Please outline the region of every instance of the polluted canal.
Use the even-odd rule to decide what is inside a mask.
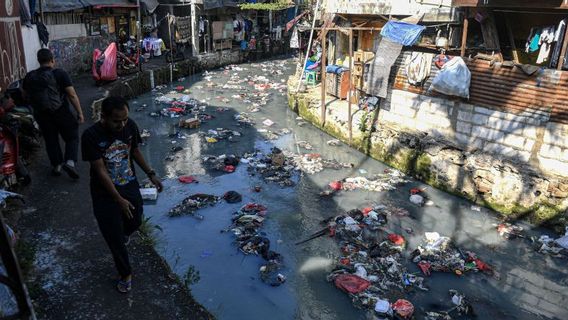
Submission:
[[[296,62],[291,58],[222,68],[177,81],[171,86],[159,88],[130,102],[131,116],[139,125],[145,140],[142,152],[165,179],[165,188],[156,201],[146,201],[145,214],[155,226],[158,251],[182,279],[196,269],[200,279],[190,286],[193,296],[219,319],[379,319],[393,314],[399,318],[430,319],[568,319],[568,282],[565,250],[553,242],[548,243],[553,250],[537,252],[543,243],[537,240],[545,233],[553,239],[560,237],[547,231],[520,224],[517,230],[501,224],[494,213],[414,180],[352,149],[297,117],[287,106],[286,79],[294,73]]]

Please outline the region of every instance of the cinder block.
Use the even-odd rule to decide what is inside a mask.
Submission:
[[[394,110],[394,112],[405,117],[411,118],[412,119],[414,118],[416,114],[416,110],[408,106],[406,106],[398,105]]]
[[[523,132],[523,136],[524,136],[528,139],[536,139],[537,137],[537,126],[530,124],[528,124],[524,127]]]
[[[458,113],[458,120],[464,121],[471,122],[473,117],[473,113],[468,111],[461,111],[461,109]]]
[[[448,108],[446,105],[442,104],[431,103],[430,108],[430,112],[440,114],[448,114]]]
[[[538,159],[540,163],[540,167],[543,171],[562,176],[567,177],[568,175],[568,163],[554,159],[538,156]]]
[[[510,133],[513,133],[522,134],[522,129],[524,128],[525,124],[521,122],[506,120],[499,118],[494,117],[490,117],[488,121],[488,126],[503,131]]]
[[[474,109],[474,106],[470,104],[462,102],[458,102],[460,103],[456,103],[456,106],[460,111],[465,112],[473,113]]]
[[[478,126],[474,126],[472,132],[472,136],[475,137],[479,137],[489,141],[498,141],[498,140],[503,138],[504,134],[504,132],[487,128],[485,127]]]
[[[546,158],[553,159],[562,159],[563,155],[562,154],[562,150],[560,147],[548,144],[543,144],[539,152],[539,155]]]
[[[526,139],[523,149],[526,151],[532,151],[533,148],[536,142],[535,140],[530,139]]]
[[[501,140],[501,142],[508,146],[513,147],[519,149],[524,149],[525,143],[525,138],[522,137],[517,135],[509,134],[504,136]]]
[[[506,118],[509,113],[503,112],[482,107],[475,107],[474,110],[477,113],[487,115],[498,118],[506,119]]]
[[[462,121],[458,121],[456,127],[456,131],[463,133],[469,134],[471,133],[472,125],[468,123]]]
[[[486,125],[488,121],[489,117],[490,116],[479,114],[474,114],[472,118],[472,122],[477,125]]]

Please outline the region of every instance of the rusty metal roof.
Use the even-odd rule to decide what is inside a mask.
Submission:
[[[550,112],[550,121],[568,124],[568,72],[549,69],[543,69],[532,76],[528,76],[517,67],[509,68],[500,66],[490,67],[488,61],[474,60],[467,63],[471,73],[470,99],[465,101],[472,104],[515,113],[527,112]],[[391,81],[393,88],[432,96],[444,96],[435,92],[427,92],[432,80],[439,71],[432,63],[431,75],[423,87],[416,87],[409,84],[404,71],[404,61],[411,52],[407,51],[400,56],[391,72]],[[451,99],[462,100],[457,98],[449,98]]]

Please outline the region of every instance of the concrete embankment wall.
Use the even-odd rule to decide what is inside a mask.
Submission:
[[[144,93],[151,91],[151,77],[153,73],[154,86],[168,84],[170,80],[170,66],[166,65],[160,68],[145,71],[117,81],[110,86],[109,91],[109,95],[118,95],[131,98]],[[245,59],[244,54],[240,51],[227,50],[199,55],[193,60],[185,60],[173,64],[173,80],[193,74],[202,70],[212,69],[231,64],[241,63]]]
[[[417,94],[401,90],[392,90],[374,114],[354,113],[352,146],[375,158],[412,175],[437,188],[459,195],[509,216],[527,218],[534,223],[554,225],[560,227],[567,223],[566,210],[568,206],[568,127],[550,122],[546,113],[528,112],[521,114],[507,113],[448,99]],[[323,127],[321,123],[319,92],[319,88],[305,93],[289,93],[290,106],[303,117],[337,138],[349,142],[348,123],[333,116],[339,112],[329,109]],[[289,88],[295,88],[295,77],[289,80]]]

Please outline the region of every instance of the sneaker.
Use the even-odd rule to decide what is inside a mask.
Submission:
[[[53,176],[61,176],[62,173],[61,172],[62,167],[63,166],[59,165],[54,167],[53,168],[51,172]]]
[[[70,177],[73,179],[79,179],[79,175],[75,167],[68,164],[64,164],[62,167],[63,171],[65,171],[68,175]]]

